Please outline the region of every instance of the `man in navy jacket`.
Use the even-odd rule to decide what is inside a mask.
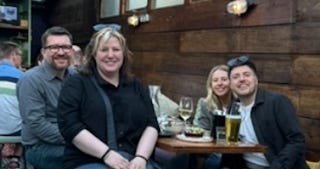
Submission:
[[[241,168],[239,167],[251,169],[307,169],[307,166],[305,162],[305,141],[304,136],[298,122],[296,112],[292,104],[288,98],[280,94],[260,89],[258,89],[258,80],[255,65],[251,62],[247,56],[241,56],[230,60],[227,64],[230,68],[229,71],[229,75],[232,91],[238,96],[241,116],[241,122],[239,134],[239,138],[241,142],[266,145],[267,149],[265,153],[247,153],[240,155],[224,155],[223,160],[222,167],[231,168]]]

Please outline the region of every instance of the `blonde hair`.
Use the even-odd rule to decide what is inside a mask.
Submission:
[[[222,109],[222,104],[218,97],[213,91],[211,86],[212,80],[212,76],[217,70],[221,70],[227,72],[228,74],[229,67],[225,65],[218,65],[214,67],[213,67],[210,72],[208,76],[206,84],[207,94],[206,98],[204,100],[205,104],[206,103],[208,110],[218,109]],[[230,102],[232,98],[231,89],[228,94],[229,99],[229,103]]]
[[[123,63],[120,69],[120,75],[123,75],[127,77],[132,77],[131,70],[130,71],[131,66],[132,58],[131,60],[132,55],[131,51],[127,48],[126,40],[122,34],[115,30],[110,28],[104,28],[97,32],[92,36],[90,41],[86,47],[85,52],[85,59],[86,61],[82,67],[81,66],[80,72],[86,74],[91,74],[92,72],[92,68],[96,66],[96,63],[94,57],[96,54],[98,50],[100,44],[105,42],[114,37],[115,38],[119,40],[120,45],[123,52],[123,56],[124,58]]]

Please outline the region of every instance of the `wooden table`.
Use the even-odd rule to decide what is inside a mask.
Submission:
[[[230,153],[243,153],[260,152],[262,153],[266,151],[266,147],[262,145],[250,144],[238,143],[237,145],[221,144],[217,144],[213,141],[214,142],[189,142],[180,140],[174,137],[170,138],[160,138],[157,140],[156,147],[163,150],[175,153],[186,153],[191,155],[189,163],[189,168],[192,169],[198,168],[202,168],[202,164],[199,164],[197,157],[198,154],[223,153],[223,154]]]
[[[217,144],[214,142],[210,142],[200,143],[190,142],[179,140],[176,138],[159,138],[156,146],[161,149],[172,152],[179,153],[190,153],[197,154],[214,153],[212,152],[221,153],[241,153],[260,152],[264,152],[266,151],[266,147],[262,145],[251,144],[239,143],[237,145],[221,144]]]

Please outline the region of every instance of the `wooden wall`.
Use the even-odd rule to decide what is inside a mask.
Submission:
[[[297,109],[301,125],[303,127],[307,143],[307,158],[311,160],[320,160],[320,55],[320,0],[255,0],[256,7],[245,16],[239,17],[225,13],[225,7],[229,0],[209,0],[187,5],[148,11],[151,16],[151,21],[135,28],[127,26],[126,19],[128,15],[106,19],[95,18],[98,11],[98,1],[94,2],[86,0],[76,0],[71,2],[60,3],[57,7],[53,23],[67,27],[75,36],[75,42],[85,44],[89,39],[92,32],[92,25],[97,21],[104,23],[117,23],[122,25],[122,31],[127,38],[130,48],[134,54],[134,73],[147,84],[158,84],[162,86],[162,92],[176,101],[183,95],[191,96],[196,100],[200,97],[205,96],[205,82],[210,68],[216,65],[225,63],[230,58],[247,53],[256,64],[258,71],[260,86],[269,89],[283,93],[291,99]]]

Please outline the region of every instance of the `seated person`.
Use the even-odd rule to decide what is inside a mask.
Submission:
[[[209,131],[211,131],[213,137],[215,137],[215,129],[218,124],[213,123],[219,121],[215,120],[216,111],[217,112],[226,112],[227,107],[231,101],[232,95],[230,88],[230,84],[228,76],[228,67],[225,65],[219,65],[212,68],[208,76],[206,85],[207,93],[206,98],[200,98],[198,102],[195,116],[193,124]],[[214,153],[208,156],[204,162],[204,169],[215,169],[219,168],[221,155],[222,154]],[[222,116],[225,113],[221,113]],[[224,122],[222,125],[224,126]]]
[[[57,122],[57,102],[60,91],[66,79],[73,73],[71,69],[68,68],[72,52],[72,36],[69,31],[62,27],[54,26],[46,30],[42,36],[42,42],[41,55],[43,56],[43,60],[41,64],[26,71],[19,80],[17,86],[17,93],[19,104],[20,113],[23,120],[22,127],[22,140],[25,150],[26,161],[31,164],[34,168],[43,169],[58,169],[62,168],[62,160],[65,144],[65,142],[59,130]]]
[[[308,168],[305,161],[305,141],[304,136],[298,122],[297,114],[292,104],[288,98],[280,94],[274,92],[263,90],[258,88],[258,80],[256,68],[253,62],[251,62],[247,56],[241,56],[228,61],[229,70],[228,74],[230,79],[230,87],[240,100],[240,106],[239,110],[241,114],[241,121],[239,134],[241,142],[266,145],[267,149],[265,153],[249,153],[233,155],[223,155],[221,166],[225,168],[236,169],[244,168],[249,169],[306,169]]]
[[[13,42],[7,41],[0,44],[0,111],[0,135],[5,136],[20,136],[21,126],[22,121],[19,110],[19,105],[16,94],[16,83],[23,73],[19,68],[21,67],[21,56],[22,52],[18,44]],[[14,168],[19,168],[19,159],[22,153],[22,146],[19,144],[4,144],[3,150],[1,153],[3,158],[4,157],[10,158],[9,167]]]
[[[130,73],[130,65],[131,53],[128,48],[125,39],[122,34],[109,28],[104,28],[94,34],[86,48],[85,53],[86,61],[77,74],[68,79],[64,85],[59,98],[58,107],[58,118],[59,128],[67,143],[65,148],[63,169],[103,169],[120,168],[127,169],[131,168],[142,169],[157,169],[158,165],[152,159],[156,142],[158,137],[159,128],[147,87],[146,87]]]

